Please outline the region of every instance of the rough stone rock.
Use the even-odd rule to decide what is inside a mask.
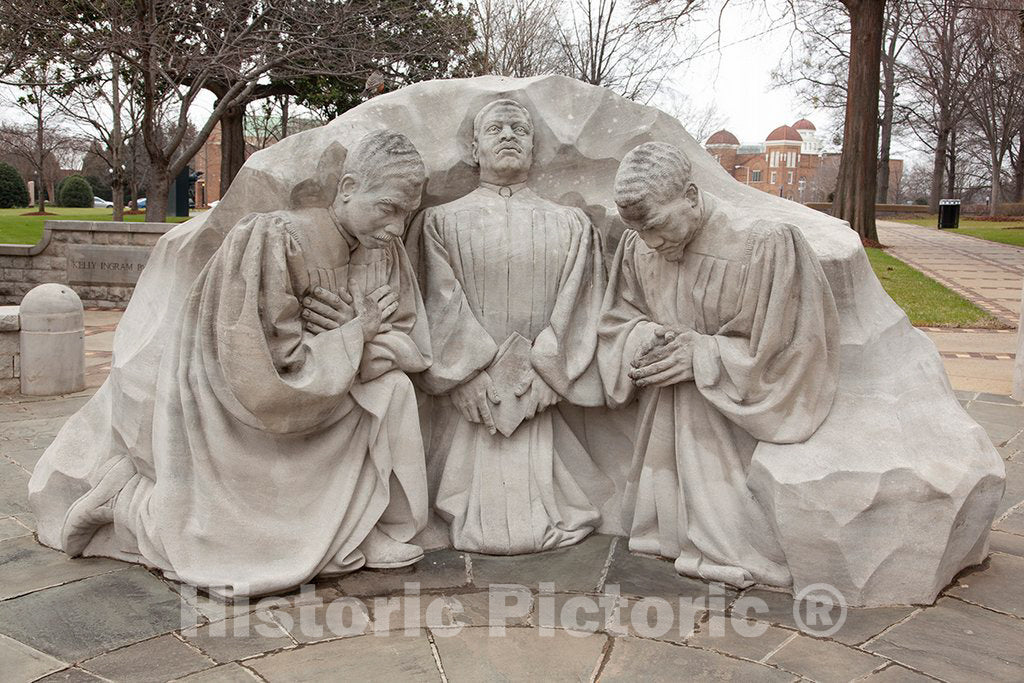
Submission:
[[[611,198],[617,164],[630,149],[646,141],[665,141],[681,147],[692,159],[695,183],[734,207],[798,226],[820,259],[840,312],[840,384],[832,411],[819,430],[802,445],[759,445],[748,472],[748,485],[770,516],[793,578],[793,592],[822,581],[837,587],[852,606],[929,602],[963,567],[980,562],[987,553],[988,531],[1003,488],[1004,466],[984,432],[962,409],[953,394],[934,344],[912,325],[875,279],[857,235],[839,220],[736,182],[668,114],[621,98],[606,90],[562,77],[548,76],[529,79],[483,78],[420,83],[370,100],[321,128],[294,135],[251,156],[218,206],[169,231],[156,245],[116,335],[111,377],[115,383],[80,412],[77,426],[109,420],[111,394],[124,391],[137,398],[152,392],[140,369],[157,364],[189,288],[231,227],[247,213],[273,211],[297,202],[318,201],[330,193],[331,174],[347,148],[369,131],[388,127],[408,135],[421,153],[429,173],[422,206],[435,206],[463,196],[478,185],[469,145],[475,112],[492,99],[511,96],[530,108],[537,128],[531,188],[543,197],[582,209],[602,233],[610,256],[624,230]],[[52,545],[59,536],[59,515],[82,490],[85,463],[49,461],[44,455],[33,481],[40,539]],[[622,533],[620,502],[630,458],[628,449],[593,454],[618,487],[602,508],[605,532]],[[591,443],[622,443],[620,435],[593,436]]]

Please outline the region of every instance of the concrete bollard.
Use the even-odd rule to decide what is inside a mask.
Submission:
[[[41,396],[57,395],[81,391],[85,386],[84,319],[83,306],[79,297],[69,286],[55,283],[48,283],[37,286],[27,293],[20,304],[21,392],[26,395]]]

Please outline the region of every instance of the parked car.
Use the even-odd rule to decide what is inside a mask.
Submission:
[[[94,196],[93,201],[93,208],[113,208],[113,203],[96,196]]]
[[[137,205],[140,210],[146,208],[146,197],[140,197],[137,201]],[[132,207],[130,201],[126,208]]]

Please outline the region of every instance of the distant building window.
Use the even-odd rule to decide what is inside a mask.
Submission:
[[[770,182],[772,185],[776,184],[777,180],[777,173],[773,170],[770,175]]]
[[[751,182],[761,182],[762,178],[762,170],[755,170],[751,172]]]
[[[789,171],[788,174],[787,184],[793,185],[794,175],[792,171]]]

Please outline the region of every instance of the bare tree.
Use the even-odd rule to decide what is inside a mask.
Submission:
[[[473,46],[472,68],[476,73],[518,77],[524,77],[554,73],[567,73],[569,66],[563,51],[557,0],[477,0],[471,5],[476,36]]]
[[[970,119],[987,147],[991,188],[989,200],[989,214],[994,215],[1001,200],[1004,162],[1024,126],[1024,72],[1019,67],[1016,51],[1019,27],[1008,3],[997,0],[989,0],[988,7],[971,10],[969,25],[972,40],[977,47],[971,54],[974,63],[969,66],[972,74],[971,95],[965,99],[965,108]]]
[[[656,93],[670,70],[687,60],[676,39],[676,32],[681,23],[699,7],[699,0],[637,0],[631,3],[620,0],[572,0],[562,26],[562,48],[572,77],[592,84],[605,86],[630,99],[646,102]]]

